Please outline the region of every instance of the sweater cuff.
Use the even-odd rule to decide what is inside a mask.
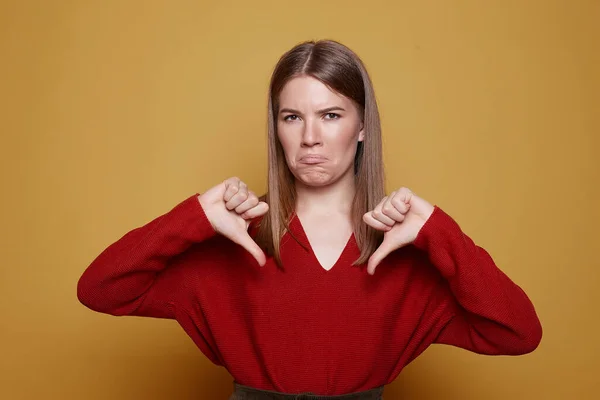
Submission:
[[[187,239],[193,242],[201,242],[210,238],[217,234],[207,217],[198,199],[199,193],[196,193],[177,205],[170,213],[174,220],[177,221],[180,226],[180,233]]]
[[[434,211],[420,230],[413,243],[415,247],[428,253],[429,257],[444,277],[450,278],[457,273],[455,266],[447,265],[442,265],[438,261],[439,259],[463,249],[465,244],[464,235],[458,223],[438,206],[434,204]]]

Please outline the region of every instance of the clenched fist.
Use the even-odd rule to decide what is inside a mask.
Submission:
[[[268,205],[264,202],[259,201],[257,196],[249,190],[246,184],[236,177],[232,177],[198,196],[198,200],[215,231],[246,249],[257,261],[260,266],[264,266],[266,262],[265,254],[248,233],[248,228],[252,219],[259,217],[267,213]]]

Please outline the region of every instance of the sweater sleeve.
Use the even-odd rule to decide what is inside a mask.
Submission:
[[[474,243],[451,217],[436,205],[434,211],[414,240],[415,247],[427,252],[428,258],[446,280],[449,288],[448,313],[444,321],[448,321],[442,328],[435,342],[457,346],[480,354],[497,355],[516,355],[529,353],[536,349],[542,338],[542,328],[533,305],[523,290],[498,268],[488,252]]]
[[[105,249],[87,268],[79,279],[77,286],[77,295],[80,302],[92,310],[113,315],[128,315],[175,319],[174,302],[186,285],[186,271],[187,265],[174,263],[175,258],[195,243],[202,242],[216,234],[206,216],[195,194],[179,204],[169,211],[148,223],[129,232]]]

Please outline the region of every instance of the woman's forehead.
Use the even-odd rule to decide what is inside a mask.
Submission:
[[[287,82],[283,88],[279,96],[279,102],[280,108],[304,108],[316,110],[338,105],[339,107],[350,103],[351,101],[344,96],[334,91],[317,79],[309,76],[296,77]]]

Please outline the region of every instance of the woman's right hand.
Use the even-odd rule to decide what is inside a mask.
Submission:
[[[267,203],[259,201],[257,196],[253,192],[249,191],[246,184],[236,177],[232,177],[218,185],[199,195],[198,199],[208,219],[215,231],[243,247],[256,259],[260,266],[264,266],[266,262],[266,257],[263,251],[250,236],[247,231],[251,220],[267,213],[268,209]]]

